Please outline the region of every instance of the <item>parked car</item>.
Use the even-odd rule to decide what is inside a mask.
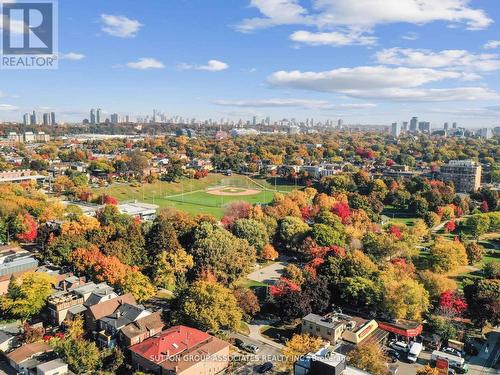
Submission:
[[[404,342],[400,341],[392,341],[391,343],[390,341],[389,347],[396,350],[401,351],[405,353],[408,352],[408,344]]]
[[[243,349],[251,353],[255,354],[259,351],[259,347],[257,345],[249,343],[246,343],[242,345],[242,349]]]
[[[263,374],[273,369],[273,363],[269,362],[266,362],[258,368],[257,372]]]
[[[443,352],[448,353],[459,357],[463,357],[462,352],[454,348],[446,347],[445,347],[440,350]]]

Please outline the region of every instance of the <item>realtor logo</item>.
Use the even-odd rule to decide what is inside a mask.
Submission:
[[[52,1],[43,1],[19,2],[6,2],[2,3],[2,46],[1,67],[7,69],[53,69],[57,67],[57,31],[56,4]]]

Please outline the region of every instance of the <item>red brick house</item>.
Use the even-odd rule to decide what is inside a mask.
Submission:
[[[158,375],[214,375],[224,373],[229,365],[229,352],[230,344],[206,333],[196,329],[184,326],[174,326],[129,348],[134,368],[140,371],[151,372]]]

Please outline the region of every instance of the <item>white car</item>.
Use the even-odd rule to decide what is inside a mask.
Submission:
[[[400,341],[392,341],[389,345],[391,348],[399,351],[406,352],[404,353],[408,352],[408,344],[404,342]]]

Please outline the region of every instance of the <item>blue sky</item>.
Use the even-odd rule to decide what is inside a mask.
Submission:
[[[33,110],[55,110],[63,121],[83,120],[91,107],[101,107],[105,113],[150,114],[154,108],[183,117],[247,119],[253,115],[270,116],[274,120],[285,118],[343,119],[347,123],[389,124],[394,121],[407,121],[413,114],[432,122],[437,128],[445,121],[455,121],[467,126],[499,126],[500,110],[500,9],[494,0],[147,0],[140,1],[118,0],[59,0],[59,68],[55,70],[0,70],[0,120],[20,120],[23,113]]]

